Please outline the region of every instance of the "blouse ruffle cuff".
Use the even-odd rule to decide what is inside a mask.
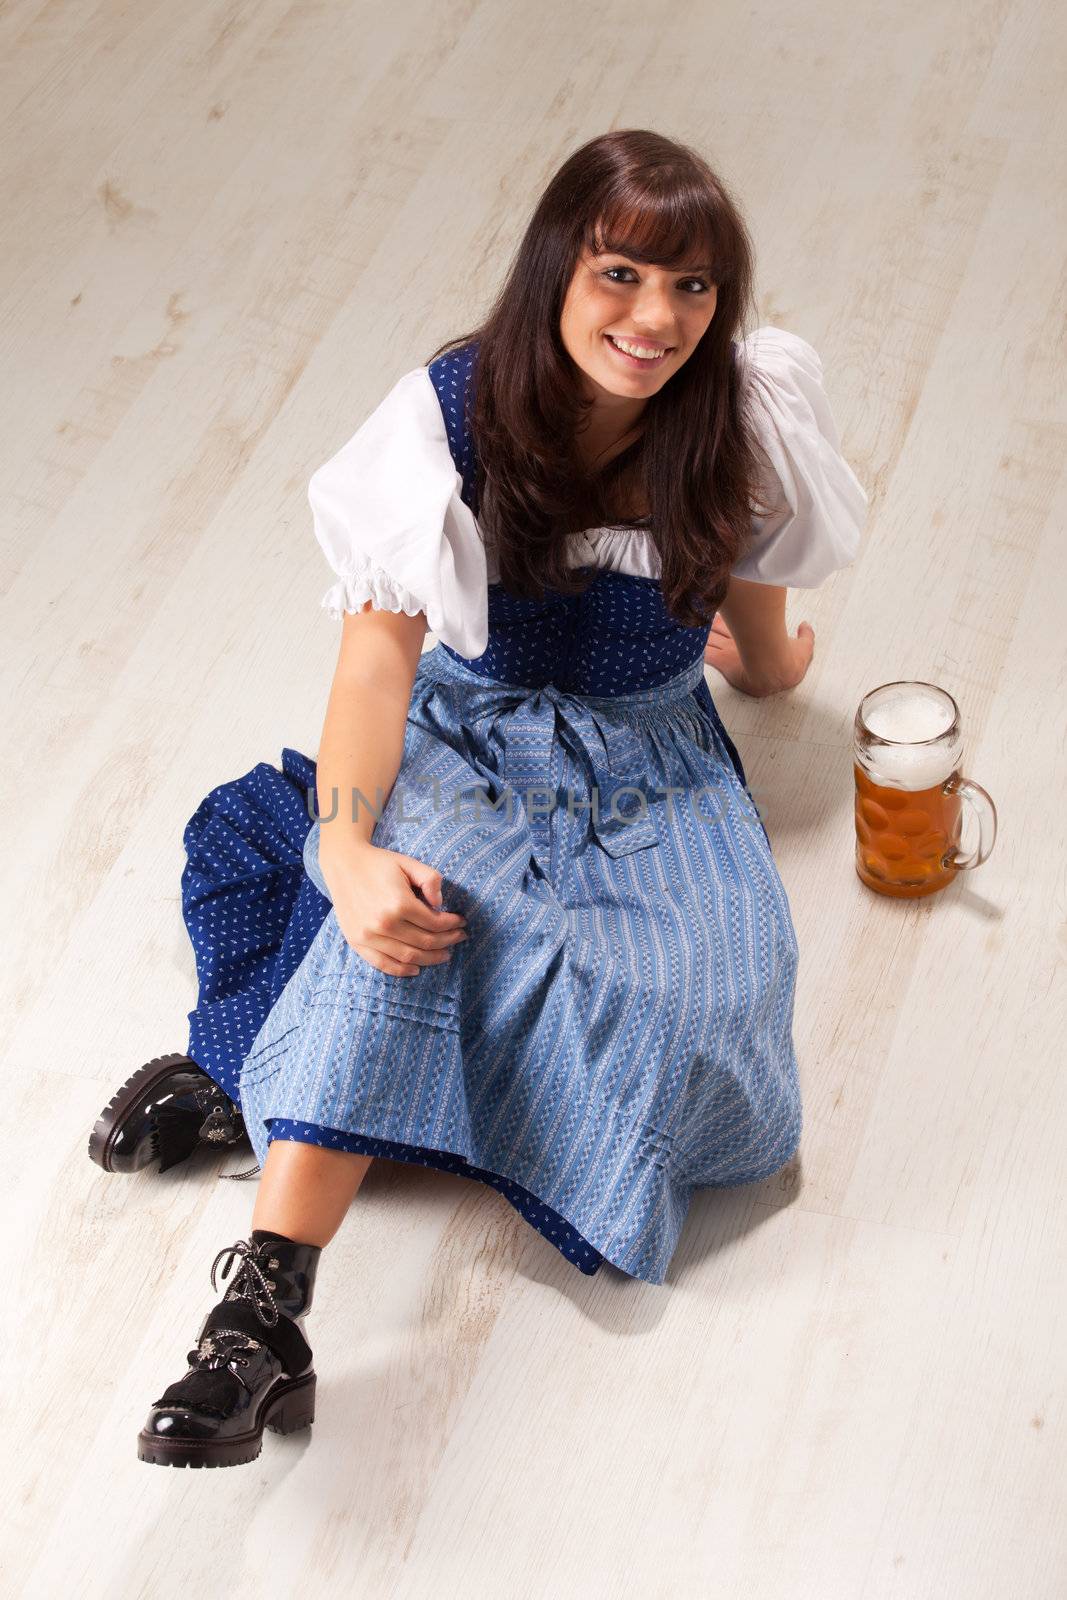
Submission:
[[[461,497],[462,480],[451,455],[441,403],[425,366],[402,375],[349,441],[313,474],[307,488],[316,537],[337,579],[320,603],[335,621],[370,600],[375,608],[414,615],[425,610],[429,631],[466,658],[478,658],[488,643],[488,605],[485,552],[476,518]]]
[[[437,632],[430,619],[427,602],[420,599],[376,564],[367,560],[352,570],[341,575],[322,597],[321,607],[327,611],[332,620],[339,621],[345,612],[358,612],[368,600],[375,609],[414,616],[426,611],[429,631]]]

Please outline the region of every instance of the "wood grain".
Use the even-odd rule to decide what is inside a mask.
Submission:
[[[623,1591],[664,1600],[1052,1600],[1067,1591],[1063,1415],[1067,962],[1064,834],[1067,546],[1065,22],[1050,0],[685,5],[452,3],[65,4],[15,0],[0,15],[0,171],[6,226],[0,269],[3,698],[6,720],[1,876],[11,935],[3,971],[11,1329],[5,1391],[3,1586],[25,1596],[252,1596],[597,1600]],[[312,536],[305,484],[402,373],[475,320],[494,292],[544,182],[573,147],[606,128],[645,125],[693,142],[734,186],[758,247],[760,318],[800,332],[819,350],[844,447],[873,502],[860,559],[817,591],[790,591],[789,616],[815,626],[814,663],[799,689],[759,702],[708,681],[746,762],[793,908],[801,951],[795,1026],[806,1113],[800,1157],[766,1184],[697,1194],[666,1286],[578,1274],[492,1190],[426,1169],[376,1162],[323,1264],[310,1328],[320,1380],[312,1434],[268,1438],[256,1463],[225,1473],[164,1472],[137,1461],[134,1440],[150,1401],[180,1371],[208,1305],[214,1252],[247,1233],[255,1184],[225,1184],[209,1151],[167,1174],[103,1175],[85,1156],[90,1127],[119,1081],[148,1056],[184,1047],[196,976],[179,909],[183,825],[208,789],[291,746],[315,753],[338,637],[317,603],[331,578]],[[1001,834],[988,865],[912,905],[873,896],[853,873],[851,727],[858,699],[876,683],[909,675],[943,683],[963,708],[966,768],[996,799]]]

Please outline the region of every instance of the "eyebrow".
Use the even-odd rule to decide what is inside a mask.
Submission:
[[[633,265],[638,266],[643,264],[621,251],[611,251],[603,250],[595,253],[601,257],[608,255],[617,255]],[[676,269],[684,273],[697,273],[707,275],[712,271],[711,263],[703,266]]]

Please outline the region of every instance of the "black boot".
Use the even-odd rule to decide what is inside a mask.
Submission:
[[[106,1171],[134,1172],[159,1159],[160,1173],[186,1159],[201,1143],[230,1146],[248,1140],[240,1108],[191,1057],[183,1054],[166,1054],[144,1064],[120,1087],[96,1122],[89,1141],[88,1152],[91,1159]]]
[[[138,1458],[149,1463],[176,1466],[228,1466],[252,1462],[261,1452],[263,1426],[284,1434],[308,1426],[313,1421],[316,1378],[311,1350],[303,1330],[303,1320],[311,1305],[321,1247],[296,1242],[257,1228],[250,1237],[220,1251],[210,1269],[213,1288],[218,1261],[227,1256],[224,1278],[238,1256],[241,1265],[221,1301],[206,1315],[197,1337],[197,1348],[188,1352],[189,1370],[156,1400],[138,1437]]]

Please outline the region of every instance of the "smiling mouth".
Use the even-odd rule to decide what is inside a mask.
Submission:
[[[653,369],[664,361],[667,355],[671,353],[674,347],[666,347],[657,355],[653,357],[638,357],[621,348],[612,335],[608,334],[605,338],[613,350],[634,369]]]

